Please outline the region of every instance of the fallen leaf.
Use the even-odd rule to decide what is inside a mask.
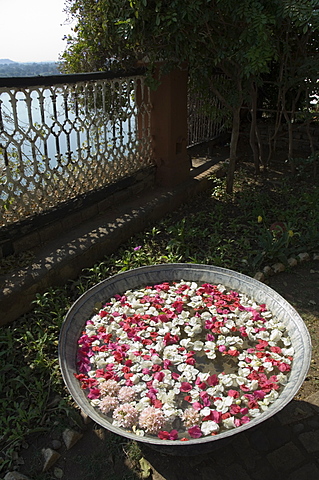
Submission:
[[[139,460],[139,462],[141,470],[142,478],[146,479],[150,476],[151,470],[151,466],[149,462],[143,457]]]

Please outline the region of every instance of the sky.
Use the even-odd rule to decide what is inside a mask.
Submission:
[[[67,14],[63,12],[65,0],[0,0],[0,59],[9,59],[16,62],[37,62],[58,61],[59,55],[65,50],[66,42],[61,39],[71,31],[71,25],[67,25]]]

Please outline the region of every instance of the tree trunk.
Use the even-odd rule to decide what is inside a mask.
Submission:
[[[306,126],[307,134],[311,151],[311,156],[313,160],[313,178],[315,179],[317,175],[317,161],[315,149],[314,144],[313,137],[310,131],[310,120],[308,120],[306,124]]]
[[[295,165],[293,157],[293,125],[292,121],[293,117],[292,113],[290,118],[289,115],[286,110],[287,109],[283,109],[283,113],[287,123],[288,133],[288,159],[292,175],[296,174],[295,173]]]
[[[253,79],[251,82],[251,114],[250,137],[250,144],[253,154],[254,163],[255,169],[255,173],[258,174],[260,173],[260,165],[259,150],[256,139],[257,123],[257,91]]]
[[[268,166],[266,161],[265,158],[264,150],[261,137],[260,134],[259,128],[257,122],[256,124],[256,131],[255,129],[256,136],[259,152],[259,159],[260,163],[263,167],[264,171],[266,171]]]
[[[233,115],[232,130],[230,146],[229,168],[226,183],[226,192],[230,195],[233,191],[234,175],[236,163],[237,155],[237,147],[239,138],[240,128],[240,116],[241,106],[233,108]]]

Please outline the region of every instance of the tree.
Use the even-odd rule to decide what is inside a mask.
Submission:
[[[232,114],[232,131],[230,147],[229,167],[227,181],[227,192],[232,192],[237,153],[237,147],[240,130],[242,104],[250,104],[252,100],[252,87],[262,72],[268,72],[268,65],[274,56],[274,52],[271,35],[271,28],[274,22],[274,16],[273,9],[269,8],[269,2],[251,1],[243,2],[237,5],[230,1],[221,3],[223,8],[219,11],[218,23],[213,22],[209,25],[209,29],[211,41],[207,46],[215,60],[214,66],[223,72],[220,82],[210,82],[210,88],[220,100],[221,102]],[[208,79],[214,77],[207,75]],[[196,76],[200,75],[199,69]]]
[[[318,74],[319,70],[319,39],[318,35],[319,25],[319,0],[302,0],[299,2],[283,1],[283,13],[276,23],[275,39],[274,43],[276,47],[276,62],[272,64],[269,74],[264,79],[264,88],[268,92],[268,107],[275,109],[276,113],[275,120],[275,132],[272,138],[275,143],[277,133],[284,120],[288,129],[288,159],[290,163],[292,173],[294,173],[293,148],[293,127],[296,121],[303,121],[308,127],[313,118],[309,113],[311,108],[310,101],[312,97],[319,94]],[[309,142],[314,157],[313,141],[309,133]],[[270,153],[273,148],[270,144]]]
[[[167,66],[188,63],[190,72],[198,81],[202,88],[213,90],[224,106],[231,111],[233,122],[230,149],[229,169],[227,183],[228,193],[232,190],[240,123],[240,112],[244,102],[251,106],[252,112],[256,112],[256,96],[257,88],[262,81],[262,75],[267,73],[271,64],[276,61],[278,54],[275,35],[283,18],[289,18],[292,23],[307,17],[307,25],[310,25],[309,15],[309,6],[314,6],[319,0],[246,0],[236,2],[229,0],[67,0],[67,12],[77,20],[74,37],[69,36],[66,50],[62,56],[62,68],[67,72],[101,70],[109,66],[130,66],[138,61],[147,61],[150,69],[155,62],[161,61]],[[213,74],[217,71],[223,72],[224,80],[216,83],[211,81]],[[253,128],[250,141],[253,147],[255,133]]]

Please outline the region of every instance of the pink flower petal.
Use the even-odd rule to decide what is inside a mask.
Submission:
[[[192,385],[190,383],[186,382],[182,382],[181,384],[180,391],[183,392],[188,392],[192,390]]]
[[[199,426],[195,426],[188,429],[188,431],[189,435],[193,438],[200,438],[202,436],[202,432]]]
[[[209,376],[207,380],[207,384],[210,386],[214,386],[218,385],[219,381],[219,380],[216,374],[212,374],[214,375]]]
[[[169,435],[169,439],[172,440],[177,440],[178,438],[178,431],[176,430],[172,430]]]
[[[88,396],[89,399],[96,399],[100,397],[100,390],[97,388],[92,388],[89,393]]]
[[[240,419],[241,423],[241,424],[245,424],[250,422],[250,418],[248,416],[244,416]]]
[[[235,390],[230,389],[228,392],[228,396],[235,398],[238,398],[239,396],[239,392]]]

